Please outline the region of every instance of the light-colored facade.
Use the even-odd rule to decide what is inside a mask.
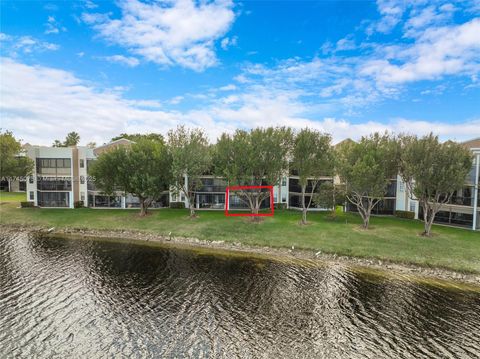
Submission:
[[[480,172],[480,137],[463,143],[463,145],[472,151],[473,157],[473,163],[472,168],[467,177],[464,186],[456,191],[449,203],[443,204],[435,218],[435,222],[451,225],[462,226],[476,230],[480,230],[480,196],[479,192]],[[396,210],[415,212],[415,219],[421,218],[422,211],[417,200],[412,199],[404,183],[398,175],[397,183]]]
[[[138,198],[118,192],[112,196],[106,196],[100,189],[96,188],[88,173],[88,168],[98,155],[109,149],[133,144],[129,140],[121,139],[93,149],[86,147],[63,147],[25,146],[26,153],[35,163],[34,171],[26,182],[27,200],[39,207],[56,208],[74,208],[75,203],[81,201],[84,206],[95,208],[139,208]],[[464,187],[459,189],[448,204],[443,205],[436,218],[436,222],[469,227],[475,230],[480,229],[480,138],[463,143],[474,154],[474,164],[466,180]],[[195,194],[195,208],[199,210],[225,210],[225,195],[227,183],[224,179],[210,175],[206,175],[201,178],[202,184]],[[410,198],[407,188],[398,175],[388,190],[387,199],[382,202],[383,206],[378,206],[376,214],[393,214],[397,211],[413,211],[417,220],[422,214],[418,201]],[[298,176],[293,173],[281,177],[281,182],[273,186],[274,204],[289,208],[297,209],[301,207],[301,196]],[[181,202],[189,208],[188,198],[183,193],[179,193],[172,188],[161,197],[152,203],[152,207],[168,207],[171,202]],[[240,201],[235,208],[235,200],[230,200],[231,209],[243,208]],[[310,210],[324,210],[313,202]],[[321,181],[334,181],[333,177],[324,177]],[[185,176],[185,181],[190,180]]]
[[[25,146],[26,155],[32,159],[35,163],[33,172],[26,182],[27,201],[34,202],[35,206],[51,208],[73,208],[75,202],[81,201],[86,202],[88,190],[87,185],[87,162],[95,158],[95,156],[92,149],[85,147],[56,147],[34,146]]]

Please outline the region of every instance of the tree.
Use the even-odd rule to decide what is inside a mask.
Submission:
[[[374,207],[384,198],[388,186],[391,182],[392,178],[396,177],[398,170],[398,145],[396,140],[386,133],[383,135],[376,133],[367,137],[363,137],[359,143],[351,142],[345,142],[337,148],[337,171],[340,177],[346,186],[346,196],[347,200],[356,206],[363,221],[363,228],[368,229],[371,212]]]
[[[96,143],[97,142],[90,142],[85,146],[91,149],[93,149],[97,146]]]
[[[24,154],[20,141],[15,138],[12,132],[8,131],[4,132],[0,131],[0,177],[7,180],[9,191],[12,178],[29,175],[33,171],[34,162]]]
[[[444,143],[440,143],[437,136],[430,134],[421,138],[414,136],[401,136],[400,175],[405,184],[411,199],[418,200],[423,210],[424,231],[422,235],[431,236],[431,228],[437,212],[441,209],[442,205],[449,202],[455,192],[464,185],[466,177],[472,166],[473,157],[470,151],[461,145],[450,141]]]
[[[72,132],[68,133],[64,142],[64,145],[65,147],[74,146],[78,145],[80,138],[79,134],[75,132]]]
[[[118,136],[112,138],[111,140],[112,142],[121,139],[127,139],[131,141],[136,142],[143,139],[155,141],[164,143],[164,137],[160,134],[155,133],[143,134],[129,134],[123,133]]]
[[[238,130],[232,135],[223,133],[215,145],[214,166],[216,174],[227,179],[229,185],[248,185],[252,186],[267,185],[274,185],[278,183],[282,175],[287,170],[287,155],[290,148],[292,135],[290,129],[283,127],[271,128],[258,128],[248,131]],[[260,190],[253,190],[240,192],[253,215],[258,213],[262,201],[268,197],[270,193]]]
[[[58,141],[60,140],[55,140],[53,144],[51,145],[54,147],[65,147],[74,146],[78,145],[78,144],[80,140],[80,135],[73,131],[67,134],[64,142]]]
[[[314,195],[314,200],[316,204],[324,208],[332,208],[332,216],[335,217],[336,215],[336,206],[344,204],[346,199],[345,196],[345,186],[342,184],[335,184],[332,182],[328,181],[322,183],[318,188],[317,192]]]
[[[306,128],[300,131],[295,137],[293,143],[291,169],[297,172],[301,189],[302,217],[301,224],[307,224],[307,212],[312,202],[313,196],[322,177],[331,176],[333,169],[333,153],[331,147],[331,136]],[[307,186],[309,189],[309,198],[306,203],[306,194]]]
[[[211,167],[211,152],[208,139],[202,129],[187,129],[183,126],[179,126],[175,130],[168,131],[168,145],[172,158],[172,173],[174,186],[177,191],[183,192],[188,199],[190,211],[190,217],[195,217],[195,196],[196,192],[202,185],[201,178]],[[184,180],[187,175],[187,181]]]
[[[100,154],[98,158],[94,163],[90,173],[95,179],[96,185],[104,191],[107,195],[111,195],[117,191],[123,191],[125,194],[130,193],[139,198],[140,206],[140,216],[146,216],[148,208],[152,201],[160,197],[163,192],[168,189],[171,179],[171,157],[165,145],[157,141],[141,140],[130,146],[118,147]]]

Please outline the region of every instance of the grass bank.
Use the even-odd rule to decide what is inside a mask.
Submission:
[[[438,226],[433,227],[434,236],[430,238],[421,237],[422,226],[421,222],[387,217],[376,217],[371,219],[371,228],[367,231],[360,228],[361,221],[359,217],[353,214],[341,214],[334,222],[324,213],[310,213],[308,217],[310,224],[306,226],[299,226],[300,213],[295,211],[276,211],[274,217],[267,217],[262,223],[252,224],[248,219],[239,217],[225,217],[222,211],[207,211],[199,212],[199,218],[189,219],[187,210],[165,209],[151,211],[151,215],[145,218],[138,217],[138,210],[86,209],[21,209],[18,202],[7,198],[3,192],[0,196],[0,224],[20,224],[62,228],[80,228],[100,230],[126,230],[143,231],[167,236],[171,232],[174,237],[192,237],[204,240],[222,240],[226,242],[240,242],[247,245],[305,249],[362,258],[373,258],[396,262],[449,269],[468,272],[480,273],[480,233],[461,229]]]

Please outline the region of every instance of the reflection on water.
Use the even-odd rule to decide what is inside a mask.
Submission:
[[[227,358],[359,358],[480,357],[480,293],[452,291],[405,281],[361,275],[341,266],[299,266],[272,261],[195,255],[188,251],[157,249],[137,245],[91,241],[40,239],[22,233],[15,236],[0,234],[0,357],[76,357],[96,358],[101,357],[158,358],[162,357]]]

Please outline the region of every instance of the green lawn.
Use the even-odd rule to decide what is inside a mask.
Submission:
[[[434,237],[426,238],[419,235],[422,230],[422,222],[386,217],[376,217],[371,219],[371,229],[365,231],[360,228],[360,218],[353,214],[341,214],[336,221],[330,220],[326,213],[310,213],[308,217],[310,224],[306,226],[299,226],[300,213],[295,211],[276,211],[274,217],[267,217],[262,223],[252,224],[247,218],[237,217],[225,217],[223,211],[209,211],[199,212],[199,219],[189,219],[187,210],[164,209],[151,211],[151,215],[144,218],[138,217],[138,210],[86,209],[51,209],[17,208],[19,203],[9,202],[1,194],[3,202],[0,206],[0,224],[14,223],[39,225],[61,228],[126,229],[153,232],[166,235],[170,232],[175,236],[194,237],[207,240],[221,240],[262,246],[303,248],[344,255],[373,258],[480,273],[480,233],[467,230],[440,226],[433,226]]]
[[[0,202],[18,202],[26,201],[26,193],[24,192],[8,192],[0,191]]]

